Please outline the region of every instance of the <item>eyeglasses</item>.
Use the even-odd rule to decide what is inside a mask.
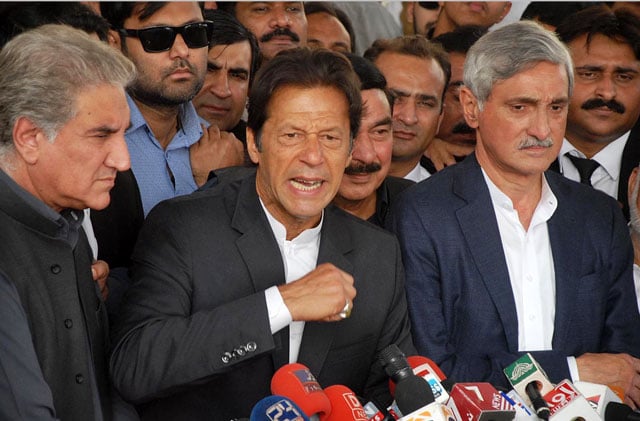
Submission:
[[[151,27],[137,30],[124,28],[119,30],[122,35],[129,37],[135,37],[139,39],[145,52],[152,53],[162,52],[170,50],[174,43],[177,34],[180,34],[189,48],[203,48],[209,45],[213,29],[213,22],[209,21],[190,23],[180,27],[164,26]]]
[[[437,2],[418,2],[419,6],[425,9],[432,10],[437,10],[439,7],[439,3]]]

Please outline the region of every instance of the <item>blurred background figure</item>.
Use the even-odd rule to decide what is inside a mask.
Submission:
[[[326,48],[334,51],[343,52],[355,52],[355,36],[351,21],[345,13],[331,2],[305,2],[304,6],[308,24],[307,29],[307,45],[312,48]]]

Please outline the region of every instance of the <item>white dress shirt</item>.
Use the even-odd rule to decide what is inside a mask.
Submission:
[[[557,208],[558,203],[544,176],[542,176],[542,188],[540,200],[533,214],[528,230],[524,229],[519,219],[519,215],[510,198],[499,189],[482,169],[483,175],[488,186],[498,225],[515,302],[518,322],[518,346],[520,352],[552,350],[555,316],[555,270],[547,223]],[[574,356],[566,358],[573,382],[580,380]]]
[[[620,171],[623,151],[626,145],[630,132],[629,131],[606,146],[591,158],[601,164],[593,173],[591,177],[591,184],[596,189],[602,191],[612,197],[617,199],[618,193]],[[577,157],[586,158],[585,154],[578,150],[565,138],[559,154],[559,164],[560,172],[566,177],[575,181],[580,181],[580,177],[578,171],[569,158],[565,156],[565,152]]]
[[[320,234],[323,217],[316,227],[305,230],[292,240],[286,240],[286,228],[270,214],[260,198],[261,204],[264,210],[281,252],[285,271],[285,282],[289,283],[299,279],[316,268],[320,242]],[[273,286],[265,290],[265,294],[272,335],[289,325],[289,363],[297,362],[304,328],[304,321],[292,321],[292,316],[287,308],[277,287]]]
[[[421,163],[419,161],[418,164],[406,175],[403,178],[416,182],[416,183],[426,179],[430,177],[431,174],[423,167],[419,164]]]

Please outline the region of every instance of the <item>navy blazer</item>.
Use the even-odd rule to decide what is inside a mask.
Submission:
[[[419,352],[440,364],[443,371],[455,380],[464,382],[487,381],[497,386],[509,387],[501,370],[522,355],[518,350],[518,327],[516,309],[496,218],[488,189],[476,157],[473,153],[465,160],[406,190],[400,198],[394,217],[394,229],[399,236],[406,272],[406,284],[414,342]],[[570,377],[566,357],[591,352],[625,352],[640,357],[640,323],[632,275],[633,252],[627,228],[617,203],[605,194],[547,171],[545,176],[559,204],[548,224],[556,281],[556,309],[552,351],[532,352],[554,383]]]
[[[254,403],[270,394],[270,380],[276,369],[288,361],[288,329],[271,334],[264,290],[285,281],[285,272],[280,250],[256,193],[255,177],[249,177],[160,203],[147,216],[133,255],[132,277],[134,281],[122,304],[120,318],[113,331],[115,348],[110,362],[114,383],[125,398],[138,404],[144,419],[228,420],[233,417],[248,417]],[[378,352],[394,342],[409,355],[415,353],[410,334],[399,245],[392,234],[348,214],[332,205],[325,210],[317,263],[330,262],[352,275],[357,293],[351,318],[333,323],[306,322],[298,360],[308,367],[323,387],[335,384],[346,385],[361,396],[389,404],[388,379],[378,361]]]

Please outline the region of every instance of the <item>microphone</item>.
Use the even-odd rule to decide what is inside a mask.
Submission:
[[[437,402],[432,402],[432,403],[409,414],[399,419],[399,421],[455,421],[456,419],[453,411],[447,406]]]
[[[275,395],[281,395],[290,399],[298,405],[304,413],[310,416],[317,415],[321,416],[328,415],[331,411],[331,403],[313,375],[307,367],[298,363],[292,363],[281,366],[275,373],[271,381],[271,392]]]
[[[627,405],[621,403],[615,402],[610,402],[606,407],[604,415],[604,421],[640,421],[640,413],[634,412],[632,408]]]
[[[503,371],[516,393],[522,397],[527,405],[531,405],[532,403],[525,390],[527,385],[536,380],[541,396],[552,390],[554,386],[547,377],[547,375],[530,353],[526,353],[519,358],[503,370]]]
[[[342,385],[333,385],[323,389],[330,402],[331,406],[331,412],[328,414],[320,416],[320,421],[368,421],[368,418],[363,407],[354,392],[347,387]]]
[[[390,421],[394,419],[389,415],[383,411],[378,408],[373,402],[369,401],[363,407],[368,421]]]
[[[570,381],[566,379],[559,383],[548,393],[544,395],[544,399],[548,404],[550,412],[550,421],[572,421],[578,419],[582,421],[603,421],[583,395],[581,395]]]
[[[538,382],[534,380],[528,383],[525,387],[525,391],[527,396],[530,400],[532,404],[534,410],[539,418],[544,420],[548,420],[550,416],[550,411],[549,407],[547,403],[542,396],[540,392]]]
[[[435,401],[444,404],[449,400],[449,393],[453,386],[453,382],[450,381],[434,361],[428,358],[417,355],[407,357],[407,361],[413,370],[414,374],[424,378],[430,384]]]
[[[610,402],[622,403],[621,398],[609,387],[605,385],[581,381],[579,381],[574,383],[575,388],[585,397],[595,411],[602,417],[604,416],[605,409]]]
[[[396,384],[394,397],[399,411],[403,414],[409,414],[435,401],[430,386],[425,379],[414,374],[403,352],[395,344],[391,344],[380,352],[379,359],[386,373]]]
[[[447,404],[453,411],[457,415],[457,419],[464,420],[487,421],[510,421],[514,419],[516,411],[513,405],[499,392],[490,383],[484,382],[476,383],[456,383],[453,387],[450,394],[450,398]]]
[[[309,421],[309,417],[293,402],[289,399],[283,396],[272,395],[262,399],[252,409],[249,421]]]

